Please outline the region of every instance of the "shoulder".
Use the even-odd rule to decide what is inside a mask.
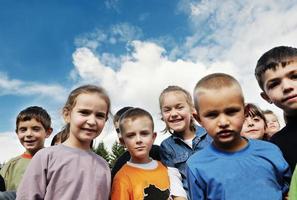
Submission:
[[[210,161],[208,160],[213,160],[213,158],[215,155],[213,152],[211,145],[211,144],[197,152],[195,152],[192,156],[191,155],[187,161],[187,165],[196,165],[198,163],[206,163]]]
[[[21,155],[14,157],[9,160],[5,165],[10,165],[17,162],[21,159],[22,159]]]
[[[91,152],[91,156],[95,159],[93,160],[96,160],[97,164],[103,168],[106,168],[104,169],[109,170],[109,166],[106,160],[100,156],[95,153],[96,152]]]
[[[116,180],[124,179],[128,179],[128,175],[129,177],[131,173],[130,174],[130,169],[128,165],[129,164],[124,164],[122,168],[117,172],[114,178],[114,182]]]
[[[17,162],[18,164],[18,162],[21,158],[21,156],[16,156],[18,157],[15,157],[11,159],[7,162],[6,162],[0,171],[0,173],[4,178],[5,176],[5,174],[9,172],[7,171],[13,170],[14,167]]]
[[[271,142],[277,144],[277,143],[289,140],[289,139],[288,135],[289,131],[288,125],[287,125],[284,127],[272,136],[270,140]]]
[[[261,140],[257,140],[249,139],[249,145],[254,149],[252,150],[259,151],[270,150],[279,151],[279,148],[274,144],[270,142]]]
[[[201,137],[207,135],[207,131],[202,127],[198,125],[195,126],[196,130],[195,135],[196,133],[196,135]]]
[[[168,145],[174,143],[174,139],[172,135],[168,137],[161,142],[161,146]]]

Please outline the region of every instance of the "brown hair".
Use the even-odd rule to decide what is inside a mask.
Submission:
[[[51,142],[51,146],[57,145],[56,144],[59,140],[61,144],[62,143],[68,139],[69,135],[69,125],[67,125],[63,127],[63,129],[54,136]]]
[[[265,71],[269,69],[276,70],[276,68],[280,66],[284,67],[292,62],[297,56],[297,48],[290,47],[286,46],[279,46],[273,48],[266,52],[261,56],[257,62],[257,64],[255,70],[255,75],[259,85],[262,90],[264,90],[264,83],[262,79],[262,75],[266,72]]]
[[[234,87],[234,86],[239,88],[241,92],[242,96],[242,100],[244,103],[244,98],[242,92],[241,87],[238,81],[232,76],[227,74],[221,73],[212,73],[214,74],[210,74],[204,77],[198,81],[194,89],[194,102],[196,110],[198,111],[198,92],[202,89],[219,89],[227,87]]]
[[[143,117],[148,117],[151,121],[152,126],[152,130],[154,130],[154,124],[153,119],[150,113],[147,111],[141,108],[137,108],[131,108],[129,109],[121,115],[119,119],[119,123],[120,133],[122,134],[124,130],[124,126],[125,122],[127,119],[131,119],[132,121],[136,119],[136,118]]]
[[[255,117],[257,116],[261,118],[262,120],[263,118],[265,128],[267,128],[267,123],[266,119],[262,110],[254,104],[250,103],[248,103],[245,105],[244,114],[245,112],[245,117],[251,116],[249,117]]]
[[[162,112],[162,104],[164,99],[164,95],[167,93],[172,92],[179,92],[183,94],[185,98],[187,103],[190,107],[190,108],[194,110],[194,105],[193,103],[191,94],[186,90],[180,87],[181,86],[176,86],[172,85],[174,86],[169,86],[162,91],[159,97],[159,104],[161,112]],[[196,131],[195,124],[195,123],[192,117],[191,119],[190,130],[192,131]],[[166,126],[163,132],[168,132],[172,133],[170,129],[166,123]]]
[[[106,121],[108,119],[108,115],[110,112],[110,99],[108,95],[105,90],[101,87],[93,85],[84,85],[75,89],[70,93],[66,102],[63,108],[63,112],[67,111],[71,111],[73,108],[75,106],[77,97],[81,94],[92,93],[98,93],[105,101],[107,105],[106,117]]]
[[[28,121],[32,119],[34,119],[42,124],[42,125],[47,132],[50,128],[51,130],[51,118],[47,111],[41,107],[35,106],[30,106],[32,107],[28,107],[20,112],[17,117],[16,120],[16,132],[18,131],[19,123],[22,121]]]

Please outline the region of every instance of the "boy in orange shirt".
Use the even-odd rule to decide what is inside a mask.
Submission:
[[[117,173],[114,178],[112,188],[111,199],[114,200],[118,199],[125,200],[146,200],[150,199],[167,200],[170,196],[170,183],[167,169],[161,162],[151,159],[149,155],[150,150],[156,137],[156,133],[154,131],[154,125],[152,117],[148,112],[140,108],[132,108],[125,112],[120,118],[119,126],[122,137],[120,138],[128,150],[131,156],[131,158]]]

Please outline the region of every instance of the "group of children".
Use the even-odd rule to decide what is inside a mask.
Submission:
[[[258,61],[255,71],[256,78],[262,91],[261,96],[267,101],[276,105],[284,111],[286,126],[280,131],[276,133],[280,126],[274,114],[268,111],[262,111],[253,104],[245,104],[244,98],[240,84],[234,77],[221,73],[214,73],[204,77],[196,84],[193,95],[194,103],[189,92],[178,86],[169,86],[162,91],[159,100],[162,119],[166,125],[164,130],[172,134],[158,146],[153,144],[156,137],[153,119],[150,113],[143,109],[130,107],[122,109],[115,115],[114,124],[120,141],[127,150],[112,169],[112,177],[106,161],[91,151],[91,143],[101,132],[110,113],[110,100],[104,89],[93,85],[85,85],[72,90],[63,108],[63,117],[66,123],[63,143],[44,149],[44,141],[52,132],[50,117],[44,109],[36,106],[25,109],[17,116],[16,129],[17,136],[27,152],[5,164],[0,174],[4,178],[7,191],[17,191],[15,199],[80,199],[145,200],[190,199],[194,200],[207,199],[248,199],[297,199],[297,172],[291,173],[295,170],[296,162],[297,130],[297,95],[297,48],[280,46],[272,49],[265,53]]]

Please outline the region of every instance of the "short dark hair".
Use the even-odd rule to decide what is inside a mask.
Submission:
[[[147,117],[151,120],[152,126],[152,130],[154,130],[154,124],[153,119],[150,113],[147,111],[141,108],[139,108],[135,107],[137,108],[132,108],[128,110],[120,117],[119,122],[120,133],[122,134],[123,133],[125,120],[129,119],[134,120],[137,118],[142,117]]]
[[[262,75],[264,74],[266,70],[270,69],[274,70],[279,66],[285,67],[285,66],[291,62],[292,62],[292,58],[297,57],[297,48],[295,48],[287,46],[279,46],[273,48],[266,52],[261,56],[257,62],[257,64],[255,70],[255,75],[259,85],[262,90],[264,90],[264,83],[262,79]]]
[[[16,120],[16,132],[18,131],[19,123],[24,121],[28,121],[32,119],[36,119],[36,121],[40,122],[43,126],[45,130],[47,130],[51,128],[51,118],[47,111],[41,107],[37,106],[30,106],[32,107],[28,107],[20,112],[17,117]]]
[[[117,111],[113,117],[113,121],[114,123],[120,120],[118,119],[128,110],[134,107],[129,106],[125,106],[127,107],[124,107]]]

